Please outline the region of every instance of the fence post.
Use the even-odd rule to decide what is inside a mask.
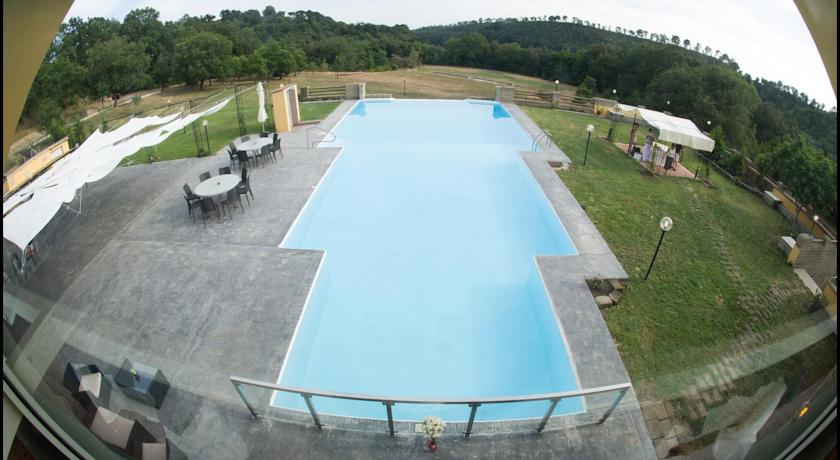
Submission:
[[[319,430],[323,430],[323,426],[320,421],[316,409],[311,401],[312,395],[308,394],[301,393],[301,395],[304,399],[311,415],[316,426]]]
[[[464,434],[466,439],[469,439],[471,434],[476,414],[478,407],[482,404],[473,402],[469,404],[471,408],[471,411],[466,431]]]
[[[389,401],[383,401],[383,403],[386,407],[389,431],[389,435],[393,437],[395,436],[394,419],[393,421],[392,407],[394,403]]]

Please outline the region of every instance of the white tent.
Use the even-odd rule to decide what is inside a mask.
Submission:
[[[104,133],[97,130],[74,151],[55,163],[51,168],[4,202],[3,236],[23,250],[48,223],[64,204],[74,201],[78,190],[85,184],[97,181],[108,175],[124,158],[146,147],[158,144],[180,129],[199,118],[220,111],[232,98],[228,98],[206,110],[179,118],[180,114],[158,117],[133,118],[117,129]],[[137,134],[153,125],[157,127],[141,134]]]
[[[257,82],[256,90],[258,97],[258,110],[257,119],[261,124],[261,131],[265,132],[264,126],[264,122],[267,120],[268,116],[265,109],[265,96],[263,86],[261,82]]]
[[[715,141],[701,132],[691,120],[670,115],[660,112],[638,107],[622,104],[617,104],[614,111],[624,116],[641,118],[648,124],[657,129],[659,133],[658,140],[684,145],[698,150],[710,152],[714,149]]]

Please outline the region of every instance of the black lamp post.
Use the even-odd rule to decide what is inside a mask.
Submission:
[[[592,132],[594,131],[594,125],[590,124],[588,124],[586,128],[586,129],[588,133],[587,142],[585,151],[585,155],[583,163],[585,167],[586,163],[588,155],[588,150]]]
[[[559,90],[559,80],[555,80],[555,92],[558,92]]]
[[[812,225],[809,232],[809,236],[813,236],[813,231],[816,225],[819,220],[819,216],[818,215],[814,215]]]
[[[614,114],[611,118],[611,122],[610,129],[608,133],[607,137],[610,142],[613,142],[615,138],[615,134],[617,130],[619,122],[620,113],[620,109],[616,103],[616,105]],[[617,103],[616,93],[617,93],[616,89],[612,89],[612,94]]]
[[[708,155],[706,155],[706,163],[704,179],[708,181],[709,174],[710,172],[710,168],[711,158],[712,152],[708,152]],[[711,133],[711,121],[707,119],[707,128],[709,133]]]
[[[662,242],[666,233],[673,228],[673,222],[671,218],[666,216],[661,219],[660,223],[661,235],[652,258],[644,279],[647,280],[650,273],[655,260],[657,256]]]

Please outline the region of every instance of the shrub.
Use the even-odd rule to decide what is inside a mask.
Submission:
[[[54,118],[49,122],[48,131],[53,141],[57,141],[61,139],[67,135],[67,126],[63,120],[60,116]]]
[[[744,173],[746,169],[746,159],[742,154],[738,153],[734,153],[722,159],[720,166],[734,176],[741,177]]]
[[[597,83],[595,79],[591,76],[587,75],[583,80],[577,90],[576,95],[582,97],[592,97],[595,95],[595,91]]]

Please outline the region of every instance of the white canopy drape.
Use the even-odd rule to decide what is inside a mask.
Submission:
[[[180,113],[162,117],[133,118],[115,130],[103,133],[98,130],[92,134],[73,152],[59,160],[48,170],[4,202],[3,236],[21,249],[25,248],[49,222],[63,204],[74,201],[77,192],[83,185],[100,180],[106,176],[126,157],[133,154],[142,148],[158,144],[180,129],[199,118],[210,115],[222,109],[233,98],[228,98],[206,110],[178,118]],[[141,134],[136,134],[152,126],[159,126]]]
[[[622,104],[617,104],[614,111],[624,116],[631,117],[636,116],[642,119],[648,124],[656,128],[659,132],[658,138],[663,141],[676,143],[690,147],[702,151],[712,151],[715,145],[715,141],[702,133],[692,121],[688,119],[677,117],[660,112],[638,107]]]
[[[258,99],[258,107],[257,122],[261,123],[262,131],[264,131],[263,123],[267,120],[268,116],[265,107],[265,95],[263,86],[261,82],[258,82],[256,88]]]

